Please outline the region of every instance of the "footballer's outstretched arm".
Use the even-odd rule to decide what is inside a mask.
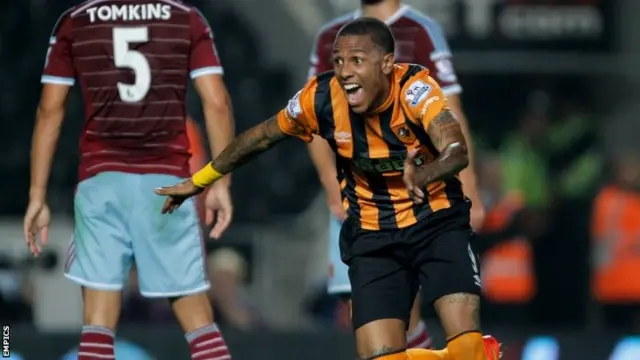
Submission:
[[[434,161],[410,169],[408,176],[412,177],[412,184],[420,188],[431,183],[445,179],[458,173],[469,165],[469,161],[467,144],[460,125],[453,112],[449,109],[445,108],[438,114],[433,119],[428,125],[426,131],[435,147],[439,152],[438,156]],[[408,161],[413,162],[416,155],[415,151],[408,157]]]
[[[227,174],[243,164],[249,161],[261,153],[269,149],[279,142],[289,137],[291,137],[282,131],[278,123],[276,115],[259,124],[237,136],[230,144],[218,157],[211,162],[212,167],[221,174]]]
[[[206,188],[234,170],[241,165],[249,161],[261,153],[269,149],[279,142],[291,136],[296,136],[306,141],[311,141],[313,136],[317,131],[317,122],[313,106],[314,87],[316,83],[312,80],[289,101],[287,106],[276,115],[237,136],[213,161],[197,172],[191,178],[177,185],[156,189],[156,194],[167,197],[161,213],[171,213],[182,204],[184,200],[201,192]]]
[[[163,213],[171,213],[176,209],[188,198],[202,192],[204,188],[214,183],[233,170],[274,146],[274,145],[291,136],[283,132],[278,123],[277,116],[274,116],[237,136],[219,156],[187,180],[177,185],[156,189],[156,194],[167,197],[161,211]]]
[[[50,173],[53,158],[57,145],[61,128],[65,113],[65,104],[70,89],[69,85],[53,84],[48,83],[43,85],[42,95],[37,110],[35,126],[33,134],[31,154],[31,164],[30,201],[39,201],[44,202],[46,197],[47,185]]]

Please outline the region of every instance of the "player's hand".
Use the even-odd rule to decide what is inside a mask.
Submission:
[[[416,204],[422,204],[425,200],[425,193],[421,188],[425,186],[422,182],[419,168],[415,161],[418,155],[418,151],[414,149],[409,151],[406,158],[404,163],[404,167],[403,180],[411,198]]]
[[[193,183],[191,179],[188,179],[180,183],[173,186],[163,187],[156,189],[155,193],[162,196],[168,196],[161,211],[163,215],[167,213],[171,214],[174,211],[187,199],[202,192],[204,189],[197,186]]]
[[[219,239],[230,224],[232,219],[233,209],[230,193],[229,185],[225,182],[219,181],[212,186],[206,195],[205,202],[205,221],[208,226],[210,226],[215,223],[210,233],[210,237],[214,239]]]
[[[38,256],[48,241],[48,236],[50,220],[50,211],[47,205],[42,201],[30,201],[24,218],[23,228],[25,241],[26,244],[33,256]],[[39,243],[37,237],[39,234]]]
[[[472,202],[472,206],[470,212],[470,220],[472,229],[476,231],[480,230],[484,224],[486,214],[484,205],[478,193],[476,191],[475,195],[470,196]]]
[[[342,222],[347,219],[347,214],[344,208],[341,195],[339,191],[331,191],[327,193],[327,198],[328,206],[332,215],[338,219]]]

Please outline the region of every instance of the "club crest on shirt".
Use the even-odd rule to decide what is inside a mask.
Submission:
[[[302,90],[300,90],[289,101],[286,109],[290,117],[293,119],[297,118],[298,116],[302,114],[302,109],[300,101],[300,97]]]
[[[416,140],[416,138],[414,134],[409,128],[406,124],[398,124],[400,125],[393,126],[392,129],[393,132],[399,140],[403,143],[408,145],[413,144]]]
[[[415,106],[418,104],[428,96],[432,89],[433,88],[422,80],[417,80],[411,84],[405,92],[405,101],[411,106]]]

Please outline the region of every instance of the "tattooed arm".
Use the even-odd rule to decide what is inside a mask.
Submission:
[[[439,155],[432,162],[421,164],[416,163],[419,154],[415,150],[409,153],[405,162],[403,179],[410,195],[417,204],[425,202],[425,193],[421,190],[428,184],[442,180],[455,175],[468,166],[469,161],[467,148],[465,139],[459,124],[451,110],[444,108],[433,119],[428,125],[426,131],[435,147],[439,151]]]
[[[310,142],[317,131],[317,123],[313,105],[315,80],[310,82],[290,100],[288,105],[276,115],[244,132],[237,137],[210,163],[194,174],[191,178],[177,185],[156,189],[156,195],[168,196],[162,209],[162,213],[171,213],[176,209],[188,198],[201,192],[207,187],[219,180],[241,165],[249,161],[261,153],[266,151],[279,142],[289,137],[295,136]]]
[[[218,157],[212,161],[212,167],[222,174],[228,174],[236,168],[269,149],[279,142],[289,137],[291,137],[282,131],[278,124],[276,116],[274,116],[269,119],[240,134],[226,149],[222,151]]]
[[[171,213],[181,205],[186,199],[203,191],[207,187],[235,169],[261,153],[269,149],[279,142],[290,136],[285,134],[278,124],[276,115],[267,120],[242,133],[230,143],[228,147],[223,150],[218,157],[195,174],[192,178],[175,185],[156,189],[156,195],[168,196],[162,208],[161,213]]]
[[[445,107],[429,124],[426,131],[439,154],[434,161],[416,167],[413,176],[413,181],[414,185],[421,188],[431,183],[453,176],[468,166],[469,162],[468,152],[465,139],[461,127],[452,111]]]

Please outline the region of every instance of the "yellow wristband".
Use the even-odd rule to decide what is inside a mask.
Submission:
[[[192,180],[195,185],[201,188],[205,188],[218,180],[224,176],[224,175],[219,172],[213,168],[212,163],[209,163],[203,168],[197,172],[192,176]]]

